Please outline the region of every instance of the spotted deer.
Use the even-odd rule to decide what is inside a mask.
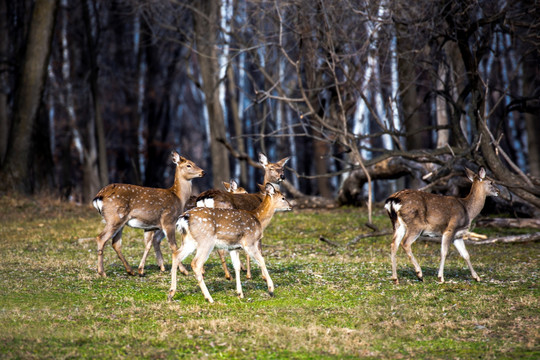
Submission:
[[[200,194],[195,200],[196,206],[201,207],[221,208],[230,209],[241,209],[251,211],[257,208],[263,200],[265,196],[264,187],[269,183],[273,184],[279,190],[279,184],[285,179],[284,172],[284,166],[291,157],[286,157],[275,163],[270,163],[264,154],[259,153],[259,163],[264,170],[264,176],[263,185],[260,191],[252,194],[220,190],[214,189],[208,190]],[[231,280],[232,278],[226,264],[224,249],[218,251],[226,279]],[[246,278],[251,280],[250,263],[250,258],[246,257]],[[191,208],[186,207],[186,211]]]
[[[257,208],[264,198],[264,193],[260,192],[251,194],[232,193],[232,192],[216,189],[211,189],[200,194],[196,199],[196,206],[201,207],[228,208],[251,210]],[[264,175],[263,186],[270,182],[279,189],[279,185],[284,179],[284,166],[290,157],[284,158],[275,163],[269,163],[267,157],[261,153],[259,155],[259,162],[264,170]]]
[[[103,264],[103,250],[107,241],[112,238],[112,246],[123,264],[128,274],[135,275],[132,269],[125,259],[121,251],[122,229],[126,226],[143,229],[144,233],[145,250],[138,271],[141,276],[144,272],[144,264],[150,248],[154,244],[158,265],[164,272],[163,257],[159,248],[159,241],[154,240],[164,236],[168,238],[169,244],[173,252],[177,250],[175,235],[175,224],[182,213],[186,199],[190,196],[192,188],[191,180],[205,175],[204,171],[191,161],[180,156],[177,152],[173,151],[171,157],[176,166],[174,183],[171,188],[166,189],[145,187],[127,184],[110,184],[100,190],[93,200],[93,205],[102,216],[106,225],[96,239],[98,251],[98,261],[97,270],[99,275],[106,276]]]
[[[474,279],[480,281],[479,277],[473,268],[467,251],[463,239],[455,239],[456,234],[467,231],[471,225],[472,220],[479,214],[483,207],[487,196],[498,196],[499,192],[491,180],[486,179],[486,170],[481,166],[478,175],[466,168],[467,177],[473,183],[470,192],[465,198],[432,194],[421,191],[407,189],[395,193],[386,200],[385,207],[392,222],[394,233],[391,247],[392,279],[394,283],[399,284],[397,275],[396,254],[400,244],[412,262],[419,280],[423,281],[422,270],[412,252],[411,246],[422,233],[429,234],[442,235],[441,250],[441,260],[438,275],[439,282],[444,282],[444,265],[450,243],[452,241],[460,254],[465,260]]]
[[[173,261],[171,275],[171,286],[168,296],[168,301],[172,300],[176,292],[177,282],[177,272],[178,264],[196,250],[196,254],[191,263],[194,274],[206,300],[213,304],[213,299],[205,284],[203,276],[203,266],[214,247],[229,251],[235,272],[237,296],[244,298],[240,278],[240,262],[238,250],[242,249],[258,263],[261,269],[262,277],[266,281],[269,293],[272,297],[274,292],[274,285],[267,270],[261,251],[261,240],[265,229],[270,222],[276,210],[286,211],[291,209],[291,205],[279,191],[271,184],[267,184],[265,188],[265,198],[255,210],[251,211],[236,209],[208,208],[198,207],[185,212],[178,220],[177,227],[182,234],[182,245],[173,255]]]

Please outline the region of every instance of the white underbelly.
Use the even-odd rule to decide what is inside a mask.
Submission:
[[[148,224],[143,222],[138,219],[134,218],[131,218],[127,223],[127,225],[133,228],[137,228],[147,230],[156,230],[160,228],[152,224]]]
[[[221,240],[217,239],[219,240],[216,240],[215,247],[219,249],[231,250],[235,250],[240,249],[243,247],[241,245],[237,243],[235,244],[231,244],[225,241]]]

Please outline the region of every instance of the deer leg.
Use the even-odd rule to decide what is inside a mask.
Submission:
[[[454,236],[455,232],[455,230],[451,229],[450,230],[446,230],[443,234],[441,242],[441,260],[439,269],[438,274],[438,278],[440,283],[444,283],[444,266],[450,243]]]
[[[165,224],[163,225],[162,230],[167,238],[169,243],[169,245],[173,254],[176,253],[178,248],[177,245],[175,237],[175,222],[172,222],[172,226],[171,224]],[[182,263],[182,260],[180,260],[177,265],[179,270],[184,274],[188,274],[187,270]]]
[[[159,266],[161,272],[165,271],[164,263],[164,259],[161,251],[160,244],[162,240],[165,236],[164,232],[160,230],[154,232],[154,235],[152,239],[152,242],[154,249],[157,261],[157,265]]]
[[[127,273],[130,275],[135,275],[135,273],[124,257],[121,251],[122,239],[122,233],[120,229],[113,237],[112,242],[112,246],[113,248],[116,252],[119,258],[122,262],[125,268]]]
[[[215,242],[215,241],[199,244],[196,254],[191,263],[193,271],[197,280],[201,290],[205,298],[209,303],[213,303],[214,301],[208,290],[208,289],[204,281],[203,272],[203,266],[210,254],[213,249]]]
[[[392,279],[395,284],[399,284],[397,273],[397,262],[396,255],[399,248],[401,242],[406,234],[407,230],[405,226],[398,217],[399,226],[395,229],[391,246],[391,253],[392,275]]]
[[[271,279],[266,267],[265,262],[260,249],[260,242],[259,246],[255,245],[246,247],[245,250],[249,256],[252,256],[257,263],[261,269],[261,273],[263,278],[267,283],[268,289],[270,296],[274,296],[274,285],[272,279]]]
[[[143,236],[144,242],[144,246],[145,244],[143,255],[140,263],[138,267],[138,272],[140,276],[144,276],[144,268],[145,262],[151,247],[152,247],[152,240],[154,233],[154,231],[145,231]]]
[[[197,242],[193,239],[191,235],[185,235],[183,241],[183,242],[180,248],[177,252],[178,256],[177,267],[184,275],[188,275],[189,273],[181,263],[192,253],[197,249]]]
[[[250,266],[250,257],[248,254],[246,257],[246,278],[248,279],[252,279],[251,271]]]
[[[168,301],[171,301],[174,296],[176,292],[177,284],[177,269],[179,268],[178,263],[180,263],[188,256],[197,248],[197,244],[193,238],[189,235],[185,235],[181,246],[178,250],[174,252],[172,256],[171,279],[171,285],[168,296]],[[183,274],[187,275],[187,271]]]
[[[108,235],[104,230],[96,239],[97,244],[98,248],[98,272],[99,276],[103,276],[103,277],[107,276],[103,267],[103,248],[105,247],[105,243],[107,243],[107,240],[112,236]]]
[[[96,239],[97,243],[98,252],[98,262],[97,266],[98,270],[98,274],[103,277],[106,277],[106,274],[104,270],[103,259],[103,255],[104,247],[107,241],[111,238],[119,233],[121,234],[124,224],[123,222],[118,222],[112,223],[110,220],[106,225],[104,229]]]
[[[106,277],[106,274],[104,270],[103,259],[103,253],[104,247],[108,239],[112,236],[113,232],[114,232],[112,228],[110,228],[107,226],[100,235],[96,238],[97,246],[97,252],[98,256],[97,269],[98,274],[103,277]]]
[[[416,240],[419,237],[420,233],[416,233],[418,234],[414,234],[408,235],[406,239],[402,242],[402,246],[404,250],[408,256],[414,266],[417,277],[420,281],[423,281],[423,276],[421,268],[413,254],[412,249],[412,245]]]
[[[232,250],[231,252],[230,250],[230,255],[233,265],[235,271],[236,289],[237,294],[239,298],[244,298],[244,297],[242,289],[240,277],[240,273],[241,267],[239,254],[237,250]]]
[[[479,282],[480,278],[475,271],[470,260],[470,256],[467,250],[466,249],[463,239],[455,239],[453,243],[456,248],[460,254],[465,260],[468,266],[470,271],[473,278],[474,279]]]
[[[221,264],[225,274],[225,278],[228,280],[231,280],[231,275],[227,267],[225,256],[225,250],[219,249],[218,252],[219,258],[220,256]],[[232,258],[232,252],[231,254],[231,260]]]

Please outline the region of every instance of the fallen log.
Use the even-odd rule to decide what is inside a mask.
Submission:
[[[486,218],[482,219],[478,219],[476,223],[478,227],[489,227],[512,228],[535,228],[540,229],[540,219],[536,218]]]
[[[482,245],[500,243],[522,243],[538,241],[540,240],[540,231],[535,233],[524,234],[518,235],[511,235],[507,236],[490,238],[483,240],[469,240],[464,237],[462,238],[466,244],[475,245]],[[441,243],[441,237],[437,236],[421,236],[417,239],[421,241],[436,242]]]

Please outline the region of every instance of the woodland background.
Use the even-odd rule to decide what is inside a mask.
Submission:
[[[382,0],[378,1],[211,1],[0,0],[0,192],[47,193],[74,201],[88,203],[101,187],[113,181],[161,187],[171,186],[173,166],[168,156],[173,148],[205,169],[208,175],[193,182],[197,192],[219,186],[233,176],[242,186],[254,192],[263,175],[254,165],[258,152],[264,152],[272,162],[289,155],[286,190],[309,206],[359,205],[382,200],[392,192],[405,186],[458,195],[465,186],[462,168],[484,166],[504,191],[492,205],[521,216],[536,216],[540,206],[540,7],[537,1]]]

